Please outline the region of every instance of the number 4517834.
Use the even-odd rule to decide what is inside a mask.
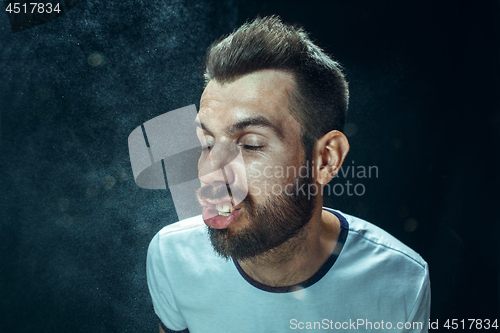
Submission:
[[[478,329],[498,329],[497,318],[493,322],[489,319],[469,319],[465,320],[465,319],[460,320],[456,319],[449,319],[445,321],[444,327],[448,329],[471,329],[475,328]]]
[[[6,11],[10,13],[41,13],[39,14],[45,13],[49,14],[53,12],[59,13],[61,10],[58,3],[53,7],[52,3],[23,3],[22,5],[19,3],[9,3],[7,7],[6,6]]]

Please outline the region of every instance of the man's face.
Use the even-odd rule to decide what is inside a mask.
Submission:
[[[201,98],[197,134],[205,148],[199,161],[199,175],[202,185],[198,193],[200,203],[204,206],[203,217],[209,228],[209,232],[214,248],[222,257],[240,259],[249,258],[265,252],[283,243],[297,234],[310,219],[315,206],[314,200],[295,189],[312,181],[309,171],[304,179],[299,176],[299,170],[305,163],[299,123],[290,114],[288,107],[290,95],[293,89],[293,76],[285,71],[265,70],[246,75],[233,82],[222,85],[213,80],[208,84]]]

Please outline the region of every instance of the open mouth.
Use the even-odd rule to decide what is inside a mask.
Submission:
[[[218,213],[218,215],[223,216],[229,216],[234,209],[234,208],[230,202],[225,202],[223,203],[219,203],[215,205],[215,207]]]
[[[240,214],[240,209],[234,206],[228,197],[217,199],[198,198],[200,202],[204,208],[202,214],[203,219],[208,226],[214,228],[219,229],[223,229],[228,227],[235,222],[238,218]]]
[[[215,214],[223,216],[227,216],[229,215],[236,209],[233,204],[231,200],[231,198],[225,197],[224,198],[214,199],[203,198],[199,198],[199,201],[202,206],[206,209],[211,211]]]

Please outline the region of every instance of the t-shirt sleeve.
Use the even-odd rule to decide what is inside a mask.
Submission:
[[[162,253],[162,245],[160,241],[160,235],[158,232],[152,240],[148,248],[147,261],[147,281],[155,312],[163,325],[162,326],[167,332],[176,331],[183,331],[188,327],[175,302],[175,297],[172,291],[165,266],[165,257],[168,257],[168,253]]]
[[[423,279],[421,279],[420,288],[412,310],[410,314],[406,323],[411,323],[412,328],[404,331],[410,333],[415,333],[428,332],[428,326],[430,315],[430,308],[431,296],[429,274],[428,270],[428,266],[429,265],[425,264],[425,273]],[[421,326],[417,325],[422,322]]]

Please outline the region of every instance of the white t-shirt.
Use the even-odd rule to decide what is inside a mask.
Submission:
[[[148,250],[147,269],[148,283],[155,311],[165,332],[182,331],[188,328],[190,333],[285,332],[301,330],[334,331],[384,332],[390,330],[394,332],[427,332],[430,306],[430,287],[427,263],[415,252],[381,229],[361,219],[333,210],[325,208],[338,216],[342,227],[337,246],[328,260],[316,274],[301,284],[289,287],[272,287],[261,284],[248,276],[235,261],[223,259],[215,254],[207,234],[206,227],[200,215],[170,225],[162,229],[152,240]]]

